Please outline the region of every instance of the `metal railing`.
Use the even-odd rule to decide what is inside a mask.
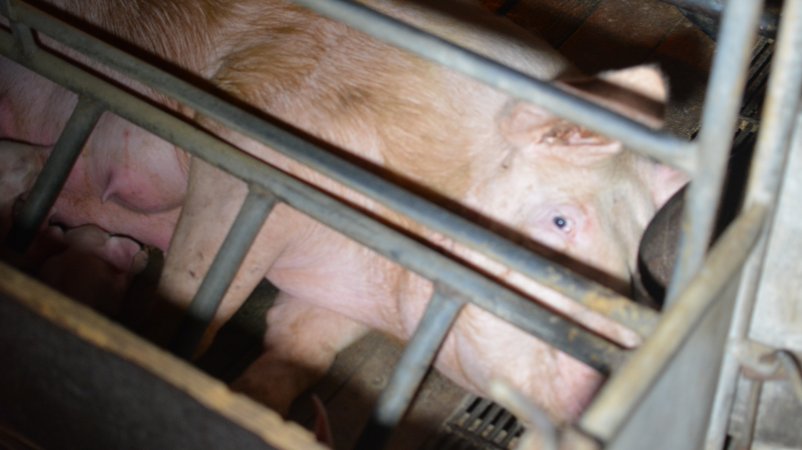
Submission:
[[[191,309],[194,316],[183,334],[182,353],[191,353],[257,232],[275,203],[286,203],[434,282],[436,293],[386,389],[362,444],[378,441],[399,421],[461,307],[469,301],[603,372],[614,372],[627,359],[628,351],[536,305],[512,291],[235,148],[37,46],[31,30],[42,32],[88,57],[298,161],[381,204],[607,316],[650,340],[625,367],[640,367],[656,358],[665,366],[680,349],[696,322],[673,328],[693,314],[697,319],[706,312],[705,301],[691,312],[682,312],[710,283],[705,274],[712,271],[717,282],[729,279],[749,253],[747,249],[733,261],[722,255],[705,262],[731,141],[736,127],[737,111],[762,2],[729,2],[724,16],[698,140],[691,142],[654,130],[443,40],[351,2],[339,0],[296,0],[302,5],[507,92],[516,97],[537,104],[562,117],[622,141],[629,148],[685,171],[694,178],[687,199],[680,255],[669,295],[672,312],[656,327],[658,316],[621,296],[465,220],[286,131],[89,36],[19,0],[1,0],[2,13],[11,19],[13,33],[0,32],[0,52],[78,94],[81,99],[44,170],[52,181],[38,180],[23,209],[24,223],[14,226],[12,238],[23,243],[44,219],[82,145],[102,110],[111,111],[245,181],[251,190]],[[623,368],[624,377],[614,376],[579,426],[604,441],[613,440],[659,375],[649,370],[637,391],[619,388],[641,370]],[[772,194],[758,200],[721,240],[719,253],[726,255],[744,238],[755,239],[771,207]],[[621,410],[616,416],[608,416],[611,403]],[[650,353],[650,346],[668,349],[665,353]],[[617,402],[606,401],[619,389]],[[731,264],[721,269],[720,260]],[[671,330],[682,333],[671,338]]]
[[[607,374],[622,363],[627,350],[520,296],[515,292],[326,195],[129,93],[38,46],[32,34],[32,28],[112,69],[190,107],[297,160],[392,209],[584,304],[606,312],[607,316],[646,337],[656,322],[656,314],[603,286],[582,277],[465,220],[255,116],[241,110],[166,73],[152,67],[20,1],[8,0],[1,3],[12,22],[13,33],[0,32],[0,52],[79,95],[79,103],[68,123],[77,125],[68,127],[55,150],[67,156],[50,158],[44,170],[54,179],[65,180],[77,153],[100,112],[108,110],[155,134],[245,181],[250,186],[249,207],[242,210],[217,257],[190,309],[197,315],[185,324],[178,347],[182,354],[189,355],[203,332],[272,204],[283,202],[433,281],[439,293],[446,292],[460,303],[471,302]],[[38,181],[22,209],[21,216],[27,218],[24,228],[16,224],[9,236],[20,241],[28,240],[46,215],[62,183]],[[410,366],[426,367],[440,341],[425,342],[415,335],[407,357]],[[405,410],[418,382],[407,382],[399,371],[388,389],[392,392],[404,392],[402,404],[394,409]],[[436,319],[437,334],[445,336],[451,322]],[[429,323],[430,315],[439,316],[435,301],[421,323]],[[627,124],[631,122],[620,117],[613,119]],[[260,213],[250,213],[255,204]]]

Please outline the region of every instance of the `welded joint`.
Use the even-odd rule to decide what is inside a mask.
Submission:
[[[764,383],[768,381],[788,381],[792,391],[798,402],[802,404],[802,367],[799,356],[786,349],[776,349],[755,341],[745,339],[731,342],[729,349],[740,367],[740,371],[744,378],[750,381],[749,385],[748,394],[743,411],[742,428],[740,435],[734,437],[733,448],[742,449],[752,448],[756,422],[761,402],[761,396]]]
[[[0,0],[0,12],[9,19],[11,29],[15,44],[15,51],[24,58],[31,58],[40,49],[35,41],[32,30],[26,25],[20,22],[18,18],[13,0]]]
[[[19,20],[17,12],[15,5],[16,0],[0,0],[0,13],[7,17],[9,21],[14,22]]]
[[[750,379],[761,383],[765,381],[780,380],[788,381],[798,401],[802,404],[802,366],[799,355],[787,349],[776,349],[751,340],[743,340],[732,344],[732,351],[740,365],[744,376]]]

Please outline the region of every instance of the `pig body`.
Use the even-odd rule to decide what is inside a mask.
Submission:
[[[363,164],[404,183],[463,204],[484,221],[562,252],[616,280],[626,280],[634,267],[637,239],[658,205],[682,180],[655,164],[621,151],[620,144],[589,132],[474,81],[368,37],[345,26],[284,2],[262,0],[181,2],[54,0],[47,5],[87,22],[168,66],[274,119],[285,122],[343,152],[359,158]],[[234,385],[283,412],[295,396],[328,368],[335,354],[371,327],[405,340],[412,334],[432,292],[432,284],[281,203],[273,210],[224,299],[208,337],[229,318],[259,281],[266,277],[282,291],[269,314],[264,354]],[[108,112],[97,126],[50,217],[70,228],[90,223],[168,251],[160,286],[162,295],[183,306],[191,300],[245,197],[245,185]],[[464,309],[440,352],[436,365],[447,375],[473,392],[484,393],[492,378],[503,378],[561,420],[575,418],[602,380],[593,370],[471,305]],[[0,172],[20,174],[17,184],[0,186],[6,215],[12,199],[30,186],[28,173],[37,173],[76,100],[71,94],[3,59],[0,63],[0,138],[36,145],[0,152]],[[388,210],[262,145],[182,108],[122,77],[119,82],[190,119],[252,155],[427,240],[555,308],[579,317],[588,314],[547,290],[399,217]],[[376,2],[370,5],[543,79],[554,80],[575,72],[570,65],[539,41],[488,17],[466,13],[482,25],[476,28],[408,2]],[[642,103],[603,101],[625,113],[647,120],[656,119],[653,107],[665,93],[658,77],[628,73],[623,79],[646,99]],[[591,316],[589,323],[606,326]],[[613,75],[606,86],[619,82]]]

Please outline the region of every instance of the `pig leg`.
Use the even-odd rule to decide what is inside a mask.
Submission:
[[[243,182],[197,159],[192,160],[186,201],[166,256],[165,265],[159,283],[159,296],[173,308],[184,309],[189,305],[211,265],[247,194],[247,189]],[[263,278],[283,247],[285,233],[280,226],[270,225],[282,222],[288,208],[279,204],[271,214],[256,239],[228,290],[218,311],[201,344],[201,350],[208,345],[217,331],[234,313]],[[169,339],[168,335],[176,330],[158,329],[150,331],[157,340]],[[171,328],[168,320],[166,327]]]
[[[297,299],[282,291],[267,315],[267,331],[264,342],[266,351],[231,385],[235,389],[241,391],[285,416],[294,399],[321,378],[332,364],[337,353],[365,334],[369,330],[366,326],[342,315]]]

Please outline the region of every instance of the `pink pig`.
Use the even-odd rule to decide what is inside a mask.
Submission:
[[[188,73],[236,99],[364,161],[405,182],[463,204],[496,225],[506,227],[598,270],[612,287],[623,289],[635,267],[636,246],[643,229],[658,207],[685,181],[681,174],[622,150],[621,144],[553,116],[538,108],[315,14],[279,0],[210,0],[162,2],[147,0],[54,0],[45,2],[107,32],[170,67]],[[282,291],[268,318],[264,355],[233,385],[283,413],[294,397],[328,369],[336,353],[373,327],[403,340],[411,336],[432,292],[431,283],[281,203],[272,212],[225,297],[207,340],[236,310],[259,281],[266,277]],[[191,300],[245,197],[246,185],[108,112],[99,122],[49,219],[69,227],[91,224],[168,251],[160,286],[160,293],[183,307]],[[473,392],[486,394],[490,381],[499,378],[524,393],[560,421],[577,417],[601,382],[599,373],[474,306],[465,307],[439,353],[436,365],[447,376]],[[603,81],[580,78],[570,64],[540,41],[468,4],[453,8],[460,20],[406,1],[374,1],[369,5],[541,79],[550,80],[649,125],[659,126],[666,93],[660,75],[652,68],[638,68],[602,75]],[[9,140],[0,145],[0,206],[7,217],[14,198],[29,188],[75,103],[76,96],[5,59],[0,59],[0,137]],[[482,269],[539,301],[595,326],[617,340],[626,338],[606,321],[546,289],[386,210],[372,201],[250,139],[230,131],[130,81],[118,81],[186,117],[256,157],[427,241]]]

